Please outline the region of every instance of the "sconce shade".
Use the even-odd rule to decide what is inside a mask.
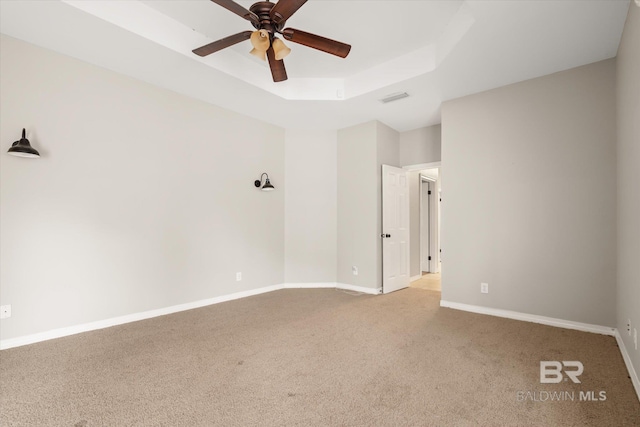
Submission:
[[[275,187],[271,184],[267,173],[262,173],[262,174],[259,180],[255,180],[253,185],[257,188],[259,188],[262,186],[261,190],[264,191],[271,191],[275,190]],[[262,185],[262,177],[266,177],[264,185]]]
[[[263,191],[271,191],[275,190],[274,186],[271,184],[269,178],[266,178],[265,184],[263,185],[262,190]]]
[[[286,46],[282,40],[278,38],[274,38],[272,45],[273,48],[275,53],[275,59],[277,60],[281,60],[288,56],[291,51],[291,49]]]
[[[22,137],[19,141],[15,141],[10,148],[7,153],[14,156],[22,157],[31,158],[37,158],[40,156],[38,151],[31,147],[30,143],[26,137],[26,131],[23,127],[22,133]]]

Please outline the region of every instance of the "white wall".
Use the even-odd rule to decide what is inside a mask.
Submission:
[[[404,166],[428,163],[437,162],[441,160],[441,124],[399,133],[399,157],[400,165]]]
[[[640,333],[640,272],[637,267],[640,256],[640,43],[640,9],[632,1],[617,56],[617,133],[618,137],[617,152],[617,187],[618,191],[617,206],[618,234],[617,249],[618,261],[617,265],[618,283],[617,306],[617,327],[629,353],[637,374],[640,374],[640,350],[635,350],[632,337],[626,333],[627,319],[631,319],[633,327]]]
[[[205,299],[284,282],[284,130],[275,127],[4,36],[2,35],[0,65],[0,109],[2,152],[0,156],[0,219],[1,304],[12,304],[12,318],[2,320],[0,333],[3,340],[59,328]],[[23,126],[30,140],[43,156],[39,159],[15,158],[4,153],[19,136]],[[261,192],[252,185],[262,172],[268,172],[277,191]],[[243,281],[235,282],[235,272],[243,272]]]
[[[285,283],[331,283],[336,282],[337,260],[337,131],[315,131],[287,130],[285,137]]]
[[[608,60],[446,102],[442,110],[442,154],[444,195],[442,205],[443,300],[528,313],[605,326],[615,326],[616,243],[615,60]],[[480,294],[480,282],[489,282],[490,294]]]
[[[377,195],[380,190],[377,186],[377,122],[370,122],[338,130],[337,163],[337,243],[337,281],[340,283],[376,289],[378,276],[377,253],[377,241],[379,237],[377,217]],[[359,271],[357,276],[352,275],[352,266],[357,266]]]
[[[339,283],[376,289],[382,286],[382,245],[380,237],[382,221],[381,183],[382,179],[381,164],[387,164],[398,167],[398,133],[380,122],[372,121],[338,131],[337,161],[338,165],[338,247],[337,278]],[[352,266],[358,267],[358,276],[352,275]]]

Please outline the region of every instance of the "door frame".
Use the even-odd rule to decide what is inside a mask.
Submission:
[[[419,177],[419,219],[420,253],[419,257],[420,261],[420,275],[425,271],[431,273],[435,273],[439,272],[438,263],[439,263],[437,239],[438,234],[436,230],[438,221],[437,208],[437,199],[438,195],[437,180],[433,178],[421,174]],[[424,252],[425,248],[423,240],[423,232],[425,227],[429,229],[427,247],[427,251],[431,256],[432,259],[428,261],[429,264],[427,269],[425,269],[424,258]],[[427,183],[430,187],[431,194],[427,197],[426,204],[423,195],[423,187]],[[425,224],[423,214],[426,208],[428,212],[428,223]]]
[[[427,169],[431,169],[440,168],[442,167],[442,163],[443,162],[439,161],[437,162],[423,163],[404,166],[402,168],[408,171],[417,171]]]
[[[435,195],[439,198],[435,199],[438,201],[437,206],[438,212],[437,212],[439,224],[438,236],[436,244],[437,266],[438,271],[440,271],[441,264],[441,260],[440,245],[442,229],[441,218],[441,207],[440,203],[441,193],[440,189],[436,189]],[[440,171],[438,180],[442,180],[442,164],[441,160],[436,162],[422,163],[403,166],[403,169],[410,171],[418,171],[426,169],[433,169],[438,168]],[[432,191],[432,195],[434,194]],[[422,274],[420,271],[420,275]],[[421,193],[420,196],[421,199]]]

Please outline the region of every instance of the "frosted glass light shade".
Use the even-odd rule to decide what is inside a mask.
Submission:
[[[266,51],[258,50],[255,48],[253,48],[250,52],[250,54],[264,61],[266,61]]]
[[[275,53],[275,59],[277,60],[281,60],[288,56],[291,51],[291,49],[286,46],[283,41],[278,38],[274,38],[272,45]]]
[[[265,30],[257,30],[252,33],[250,37],[251,43],[255,49],[263,51],[267,51],[270,45],[269,33]]]

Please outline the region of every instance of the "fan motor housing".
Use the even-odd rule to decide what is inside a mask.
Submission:
[[[252,5],[249,10],[257,15],[259,19],[259,23],[252,22],[252,25],[257,29],[265,29],[273,36],[275,32],[279,32],[285,26],[285,21],[282,21],[276,24],[271,18],[270,13],[275,4],[268,1],[261,1],[263,2],[258,2]]]

